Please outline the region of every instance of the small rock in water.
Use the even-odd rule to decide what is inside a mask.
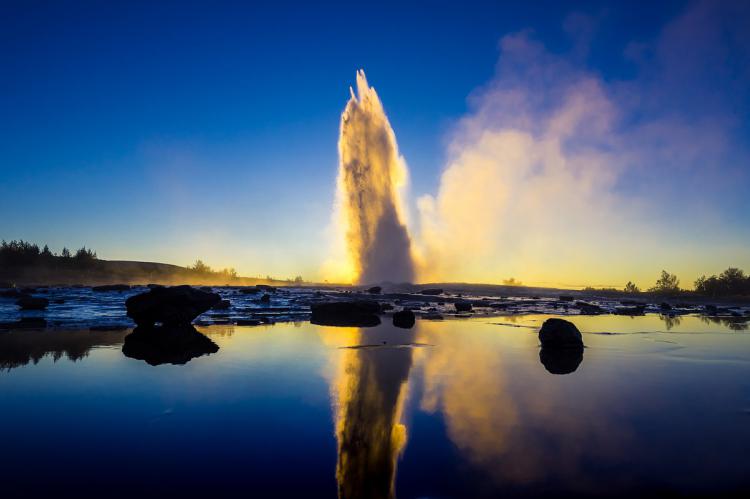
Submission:
[[[543,348],[583,348],[582,336],[580,332],[574,324],[568,321],[557,318],[550,318],[544,322],[539,332],[539,339]]]
[[[45,298],[41,298],[28,296],[23,296],[17,300],[16,304],[23,310],[42,310],[46,309],[49,304],[49,300]]]
[[[311,323],[321,325],[353,327],[370,327],[380,325],[380,320],[377,315],[380,311],[380,305],[377,301],[369,300],[359,300],[355,301],[343,301],[311,304]]]
[[[616,307],[613,312],[616,315],[620,315],[637,316],[644,315],[646,305],[638,305],[633,307]]]
[[[397,327],[402,328],[408,329],[413,327],[415,323],[415,314],[410,310],[403,310],[393,314],[393,325]]]
[[[255,294],[260,292],[262,290],[258,287],[256,286],[253,286],[249,287],[241,288],[240,291],[241,294]]]
[[[392,304],[388,303],[381,303],[380,308],[381,306],[381,311],[388,311],[393,309],[394,308]]]
[[[560,295],[559,297],[559,301],[568,302],[570,302],[574,300],[574,297],[570,295]]]
[[[419,294],[426,295],[439,295],[443,293],[443,289],[435,288],[425,288],[427,289],[422,289]]]
[[[258,300],[262,303],[270,303],[270,300],[271,298],[269,294],[265,294]]]
[[[373,286],[368,289],[367,292],[371,294],[380,294],[382,290],[383,289],[379,286]]]
[[[454,306],[457,312],[468,312],[472,311],[472,304],[469,302],[455,302]]]
[[[112,285],[107,285],[93,286],[91,289],[96,292],[121,291],[126,291],[131,289],[131,286],[124,284],[116,284]]]

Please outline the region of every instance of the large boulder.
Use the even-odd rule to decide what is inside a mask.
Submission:
[[[393,314],[393,325],[397,327],[402,328],[408,329],[413,327],[415,323],[415,315],[413,311],[409,310],[403,310]]]
[[[568,321],[557,318],[550,318],[544,322],[539,332],[539,339],[543,348],[563,349],[564,348],[583,348],[582,336],[580,332],[574,324]]]
[[[49,300],[45,298],[34,297],[30,296],[22,296],[17,300],[16,304],[23,310],[42,310],[46,309],[49,304]]]
[[[221,301],[220,295],[195,289],[187,285],[170,287],[158,288],[131,297],[126,300],[127,314],[140,326],[152,326],[156,323],[160,323],[165,326],[183,326],[188,325],[198,316],[211,308]]]
[[[193,358],[218,352],[219,347],[210,339],[196,330],[193,326],[189,325],[170,327],[136,327],[133,332],[125,337],[122,349],[124,356],[144,361],[153,366],[163,364],[185,364]]]
[[[344,301],[317,303],[311,305],[311,323],[321,325],[352,327],[370,327],[380,325],[380,320],[377,314],[381,311],[380,305],[377,301],[371,300],[357,300],[355,301]]]

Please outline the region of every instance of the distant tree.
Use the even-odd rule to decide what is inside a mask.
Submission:
[[[294,283],[298,285],[303,283],[304,281],[301,275],[297,275],[294,279]]]
[[[513,277],[508,278],[510,279],[506,279],[502,281],[503,285],[510,286],[521,286],[522,284],[521,282],[517,280]]]
[[[639,293],[640,289],[632,282],[630,281],[629,280],[624,289],[624,292],[629,293]]]
[[[188,269],[198,274],[210,274],[213,272],[210,266],[204,263],[202,260],[198,259],[192,267],[188,267]]]
[[[654,287],[653,287],[648,290],[652,292],[667,293],[673,293],[679,291],[679,280],[676,275],[668,273],[666,270],[662,270],[661,276],[657,281]]]
[[[97,259],[97,254],[90,249],[88,249],[84,246],[76,251],[75,258],[77,260],[80,262],[88,262]]]
[[[64,246],[61,252],[61,257],[64,258],[71,258],[71,254],[69,250],[65,247]]]

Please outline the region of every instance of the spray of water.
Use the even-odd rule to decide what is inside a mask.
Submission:
[[[339,147],[338,203],[338,219],[340,231],[346,244],[349,261],[349,279],[354,283],[399,282],[412,282],[414,278],[414,265],[411,252],[411,241],[404,221],[401,194],[407,180],[407,170],[403,158],[399,155],[395,135],[386,116],[381,102],[375,90],[368,85],[364,72],[359,70],[356,81],[357,93],[351,90],[351,97],[341,117]]]

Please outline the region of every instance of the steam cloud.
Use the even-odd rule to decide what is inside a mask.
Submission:
[[[372,283],[387,281],[394,282],[412,282],[415,276],[409,235],[403,221],[400,190],[406,183],[407,175],[404,160],[399,155],[394,133],[386,116],[382,105],[374,89],[369,86],[362,70],[357,75],[357,96],[352,89],[350,99],[342,115],[339,142],[339,170],[338,185],[340,225],[346,240],[350,261],[350,277],[353,282]]]

